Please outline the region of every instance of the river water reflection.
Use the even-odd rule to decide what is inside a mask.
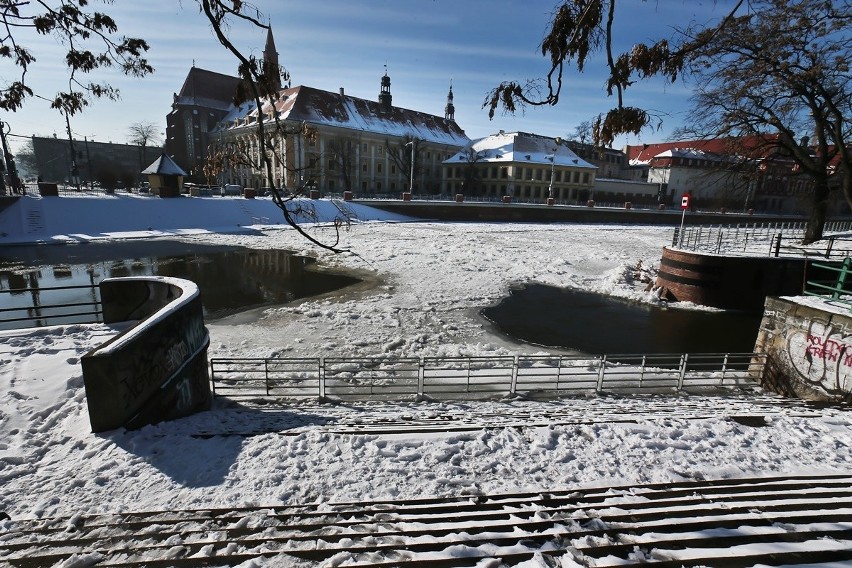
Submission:
[[[148,241],[55,245],[36,247],[12,247],[0,253],[0,289],[12,292],[0,295],[6,307],[23,307],[93,300],[91,290],[67,290],[51,293],[49,298],[39,290],[50,287],[98,284],[103,278],[152,275],[184,278],[199,284],[206,319],[215,319],[257,307],[283,304],[297,299],[332,292],[360,281],[355,277],[310,270],[313,259],[278,250],[260,250],[168,241]],[[57,323],[70,323],[92,321],[90,317],[64,319]],[[16,326],[0,325],[1,330]]]
[[[566,289],[538,284],[531,284],[511,291],[509,296],[497,305],[482,310],[482,314],[500,330],[513,338],[538,345],[563,348],[591,354],[670,353],[749,353],[753,351],[762,314],[730,312],[710,312],[653,306],[573,289]]]

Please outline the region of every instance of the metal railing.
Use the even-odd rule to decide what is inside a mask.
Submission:
[[[852,254],[852,235],[836,234],[852,230],[852,221],[827,222],[824,228],[825,238],[809,245],[800,244],[806,229],[806,222],[785,222],[758,224],[743,224],[720,226],[696,226],[678,227],[674,229],[671,246],[681,249],[715,254],[726,253],[738,253],[777,257],[784,256],[835,258],[844,258]]]
[[[0,297],[22,294],[31,294],[31,300],[26,305],[0,308],[0,329],[13,329],[23,327],[41,327],[66,323],[94,323],[102,321],[102,308],[99,287],[90,285],[71,285],[66,286],[27,288],[0,290]],[[59,292],[68,290],[89,290],[92,300],[51,303],[49,298]],[[13,303],[10,299],[4,299],[3,304],[8,306]],[[77,321],[68,322],[73,319]]]
[[[389,358],[377,357],[327,358],[211,358],[210,364],[213,395],[234,398],[267,398],[298,399],[319,398],[393,400],[424,398],[446,400],[484,399],[517,396],[549,398],[587,393],[613,392],[652,393],[695,391],[723,388],[752,387],[761,382],[767,358],[766,354],[750,353],[702,354],[601,355],[597,356],[533,355],[483,357],[453,357]]]
[[[852,310],[852,283],[847,283],[848,278],[852,264],[852,258],[846,257],[840,266],[818,263],[812,263],[810,268],[837,274],[833,279],[807,280],[805,286],[804,295],[817,296],[828,298],[832,301],[846,305]]]

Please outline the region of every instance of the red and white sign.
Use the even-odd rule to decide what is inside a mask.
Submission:
[[[681,207],[681,208],[685,210],[689,207],[690,198],[690,194],[686,194],[682,196]]]

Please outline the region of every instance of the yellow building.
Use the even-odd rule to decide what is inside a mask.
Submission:
[[[563,202],[584,202],[592,196],[597,168],[574,153],[563,140],[520,132],[500,133],[474,141],[443,162],[445,193],[475,197],[495,197],[510,196],[519,201],[541,201],[550,197]]]

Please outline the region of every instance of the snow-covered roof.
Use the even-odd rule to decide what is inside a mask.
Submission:
[[[465,146],[470,140],[454,120],[394,106],[385,112],[379,102],[362,99],[338,93],[334,93],[304,86],[298,86],[280,91],[280,99],[273,105],[280,119],[307,123],[314,126],[328,126],[381,135],[400,137],[408,135],[421,141],[454,146]],[[255,103],[246,103],[232,110],[222,121],[225,129],[230,130],[253,126],[258,115]],[[269,116],[273,109],[272,104],[266,103],[263,109],[264,114]]]
[[[664,158],[668,157],[675,158],[694,159],[716,161],[725,161],[731,159],[729,157],[693,148],[678,148],[676,147],[662,152],[654,156],[653,158]]]
[[[172,175],[187,176],[186,172],[175,163],[167,154],[163,153],[159,158],[141,172],[143,174]]]
[[[527,162],[531,164],[541,164],[581,168],[598,169],[596,166],[584,160],[564,144],[558,144],[554,138],[521,132],[506,133],[502,131],[493,135],[473,141],[463,149],[444,161],[445,165],[469,160],[471,150],[475,153],[478,162]]]

